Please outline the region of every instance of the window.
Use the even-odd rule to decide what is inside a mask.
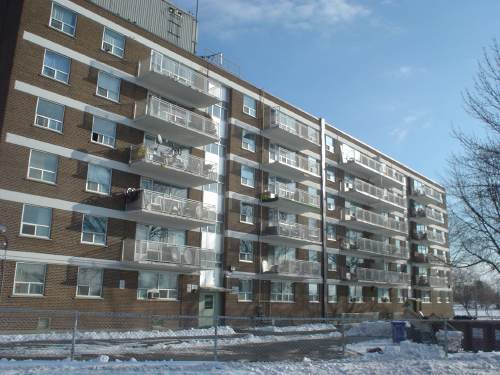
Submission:
[[[248,96],[244,95],[243,108],[243,112],[248,115],[254,117],[256,117],[256,109],[257,103],[256,105],[256,100]]]
[[[425,245],[417,245],[417,252],[420,254],[427,255],[428,253],[428,247]]]
[[[332,224],[327,223],[326,226],[326,232],[327,240],[334,241],[336,241],[336,226]]]
[[[25,204],[23,207],[23,210],[21,224],[21,234],[23,235],[42,238],[50,238],[52,212],[51,208],[42,207]]]
[[[164,272],[159,273],[155,272],[146,272],[140,271],[138,278],[138,282],[137,299],[148,299],[148,290],[154,290],[159,292],[159,299],[176,300],[177,298],[177,275],[172,273]]]
[[[107,218],[91,216],[91,215],[84,214],[83,217],[81,241],[83,243],[99,245],[105,245],[106,243],[107,222]]]
[[[252,301],[253,297],[252,284],[252,280],[239,280],[239,284],[238,301],[241,302],[248,302]]]
[[[431,301],[431,295],[430,291],[426,291],[422,290],[421,293],[421,297],[422,303],[430,303]]]
[[[335,198],[331,194],[327,194],[327,199],[326,197],[327,205],[327,210],[330,211],[334,211],[335,209]]]
[[[39,98],[38,98],[36,110],[35,126],[46,128],[57,132],[62,133],[63,127],[64,110],[64,106]]]
[[[335,182],[335,170],[333,166],[327,165],[326,168],[326,174],[327,180],[331,182]]]
[[[50,22],[50,26],[62,32],[71,36],[75,36],[77,18],[77,14],[57,4],[53,3]]]
[[[94,116],[93,121],[91,139],[92,142],[101,144],[110,147],[114,148],[115,144],[116,130],[116,125],[114,122]]]
[[[252,241],[244,240],[240,240],[239,257],[239,261],[252,262],[253,260],[253,243]]]
[[[308,288],[309,294],[308,292],[309,298],[309,302],[312,303],[319,302],[319,285],[315,283],[310,283],[308,284]]]
[[[349,288],[349,302],[352,303],[357,303],[362,302],[362,296],[363,298],[362,290],[362,286],[354,285],[350,285]]]
[[[103,37],[102,42],[102,50],[106,52],[121,58],[124,56],[125,41],[125,37],[121,34],[110,29],[106,27],[104,27]]]
[[[271,282],[271,301],[276,302],[294,302],[293,284],[290,282],[284,282],[286,281],[281,282]]]
[[[101,194],[109,195],[110,191],[111,175],[111,171],[110,169],[92,164],[88,164],[88,171],[87,176],[86,187],[87,191],[93,192]]]
[[[337,271],[337,255],[335,254],[330,254],[330,252],[327,256],[328,266],[328,271],[333,271],[333,272]]]
[[[255,184],[254,169],[245,165],[241,165],[241,184],[245,186],[251,187],[255,187]]]
[[[483,328],[472,328],[472,337],[475,339],[482,339],[483,337]]]
[[[14,283],[14,289],[13,293],[16,295],[43,295],[46,269],[46,265],[33,263],[16,263]]]
[[[254,205],[242,202],[240,204],[240,221],[244,223],[250,224],[254,224],[253,211],[253,206]]]
[[[334,151],[334,142],[333,138],[327,135],[325,135],[325,142],[326,150],[329,152],[333,153]]]
[[[313,262],[319,262],[319,253],[315,250],[309,250],[308,253],[308,261]]]
[[[99,269],[83,268],[79,267],[78,272],[77,290],[76,295],[86,297],[101,297],[102,288],[103,270]]]
[[[385,303],[386,303],[390,302],[389,291],[389,289],[387,288],[377,288],[377,292],[378,302]]]
[[[328,285],[328,303],[337,303],[338,299],[337,298],[337,285],[333,285],[332,284]]]
[[[104,72],[100,71],[98,74],[97,88],[96,93],[97,95],[116,102],[119,102],[120,90],[120,79],[113,76]]]
[[[254,152],[255,152],[256,148],[256,137],[255,133],[252,133],[245,130],[243,130],[242,133],[242,148],[249,151]]]
[[[42,75],[51,78],[60,82],[67,83],[69,82],[70,64],[70,59],[67,57],[51,51],[46,49],[45,52],[42,70]]]
[[[31,150],[30,153],[28,171],[28,178],[30,179],[48,183],[55,184],[57,175],[58,163],[58,157],[52,154],[35,150]]]

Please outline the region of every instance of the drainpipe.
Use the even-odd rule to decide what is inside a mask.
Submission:
[[[325,120],[320,117],[320,127],[321,165],[321,203],[320,207],[321,213],[321,229],[322,251],[323,258],[322,267],[323,288],[322,311],[322,317],[327,318],[328,300],[328,256],[326,242],[326,192],[326,156],[325,133]]]

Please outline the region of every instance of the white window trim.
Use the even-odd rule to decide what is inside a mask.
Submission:
[[[100,97],[115,103],[120,103],[119,99],[121,94],[121,83],[122,79],[112,74],[99,70],[98,72],[98,76],[96,86],[96,96]],[[99,78],[101,74],[101,73],[106,74],[120,81],[120,85],[118,93],[118,99],[116,100],[112,98],[110,98],[108,94],[109,90],[106,89],[106,95],[103,95],[99,94]]]
[[[100,217],[98,218],[102,218],[106,219],[105,222],[105,227],[104,238],[104,242],[103,244],[95,242],[95,236],[96,234],[100,234],[102,233],[90,232],[84,232],[84,227],[85,216],[87,216],[87,214],[83,214],[82,218],[81,235],[81,244],[85,244],[97,246],[106,247],[107,245],[107,236],[108,218],[106,217]],[[91,234],[93,239],[93,241],[87,241],[83,240],[83,237],[84,233]],[[99,216],[90,215],[88,216],[92,216],[97,217]]]
[[[137,291],[136,296],[137,296],[137,300],[144,301],[178,301],[179,289],[179,280],[177,275],[176,277],[176,288],[166,288],[168,289],[162,288],[158,288],[158,279],[160,278],[157,278],[157,284],[155,289],[159,291],[167,291],[167,297],[165,298],[159,298],[152,300],[147,299],[149,298],[143,298],[139,297],[139,291],[142,290],[148,290],[148,288],[141,288],[137,287]],[[170,295],[174,290],[176,294],[175,298],[170,297]],[[146,271],[149,272],[153,272],[157,274],[162,273],[160,270],[160,272],[150,271]]]
[[[320,301],[320,297],[319,286],[320,285],[316,284],[316,292],[315,294],[311,294],[309,288],[309,284],[308,287],[308,302],[311,303],[319,303]]]
[[[238,294],[238,302],[253,302],[253,284],[251,281],[250,284],[251,289],[249,292],[245,292],[239,291]],[[244,298],[241,298],[242,297]]]
[[[44,281],[42,284],[42,292],[41,294],[23,293],[16,293],[15,290],[16,284],[17,270],[17,265],[20,264],[39,264],[41,263],[27,262],[16,262],[15,271],[12,289],[12,295],[17,296],[34,297],[32,296],[39,297],[43,297],[45,292],[45,286],[47,274],[47,265],[43,263],[44,267]],[[23,284],[28,284],[28,292],[31,284],[39,284],[41,283],[23,282],[19,282]]]
[[[58,3],[57,4],[58,6],[67,10],[71,12],[72,13],[76,14],[76,19],[74,29],[74,34],[66,33],[63,29],[59,29],[51,25],[53,16],[54,4],[57,3],[53,1],[52,4],[51,8],[51,12],[48,26],[53,29],[63,33],[64,34],[73,38],[76,38],[76,34],[78,19],[78,14],[75,12],[65,7]],[[57,21],[62,23],[63,24],[65,23],[64,22],[57,20]]]
[[[50,240],[52,226],[53,208],[49,207],[45,207],[37,205],[29,204],[24,203],[26,204],[23,204],[22,214],[19,232],[19,236],[33,238],[41,239]],[[22,232],[23,226],[25,224],[24,220],[24,216],[25,208],[26,205],[37,207],[45,208],[49,208],[51,211],[51,221],[49,227],[48,225],[49,230],[49,234],[46,238],[46,236],[41,236],[26,234]],[[26,224],[35,226],[35,234],[36,232],[36,228],[39,227],[47,227],[44,225],[37,224],[31,223],[26,223]]]
[[[295,301],[295,289],[293,283],[291,283],[291,289],[292,289],[291,293],[284,293],[282,287],[281,293],[273,293],[272,290],[272,282],[271,285],[271,299],[270,297],[271,302],[276,303],[294,303]],[[275,296],[277,296],[281,296],[281,300],[274,299],[277,297]],[[285,295],[287,298],[287,300],[282,299]],[[284,283],[280,281],[276,281],[278,282],[283,284]],[[289,299],[291,296],[291,300]]]
[[[88,177],[89,165],[93,163],[88,163],[87,170],[87,175],[85,185],[85,191],[91,193],[100,195],[105,196],[109,196],[111,195],[112,185],[112,169],[107,167],[102,167],[107,169],[110,171],[109,190],[107,193],[102,192],[89,189],[88,183],[89,183]],[[91,181],[93,183],[97,184],[97,186],[101,186],[102,185]]]
[[[253,169],[253,180],[252,178],[253,184],[251,184],[244,181],[248,181],[250,180],[245,177],[244,178],[242,171],[243,171],[243,167],[244,165],[242,163],[240,170],[240,182],[242,186],[250,187],[251,188],[255,188],[255,169],[251,167],[245,166],[246,167]]]
[[[83,268],[87,269],[90,267],[78,267],[77,282],[75,293],[75,298],[90,299],[103,299],[102,295],[103,291],[103,269],[100,269],[101,275],[101,283],[100,292],[99,296],[86,295],[82,294],[78,294],[78,290],[81,285],[79,284],[80,270]],[[90,291],[90,285],[88,285],[89,289],[89,293]],[[82,284],[82,286],[88,286],[83,284]]]
[[[62,105],[62,104],[51,101],[44,98],[37,97],[37,102],[35,111],[34,126],[43,129],[51,131],[59,134],[63,134],[65,110],[66,106]],[[38,108],[40,99],[54,104],[59,105],[63,107],[63,117],[62,121],[56,120],[58,119],[51,118],[41,115],[38,114]],[[36,121],[38,116],[46,119],[55,121],[61,123],[61,129],[60,131],[49,127],[45,127],[36,123],[38,122]]]
[[[242,130],[242,141],[241,148],[250,152],[255,153],[256,151],[256,138],[254,141],[253,145],[249,142],[246,140],[245,135],[249,134],[256,135],[253,133],[251,133],[245,130]]]
[[[328,284],[327,289],[328,287],[327,294],[327,303],[334,304],[334,303],[338,303],[338,294],[337,285],[335,284]],[[331,286],[335,287],[335,296],[334,294],[335,300],[331,299],[332,295],[330,295],[329,291]]]
[[[251,117],[256,118],[256,109],[254,109],[243,104],[243,113],[244,113]]]
[[[254,223],[254,217],[253,212],[255,208],[254,206],[248,203],[242,202],[240,202],[240,222],[245,224],[249,224],[253,225]],[[252,206],[252,214],[251,216],[245,215],[242,214],[242,207],[243,205],[247,205]],[[242,217],[245,216],[245,219]]]
[[[253,257],[254,253],[253,242],[251,241],[245,240],[241,240],[239,241],[244,241],[251,242],[252,244],[252,251],[249,253],[242,253],[241,250],[241,244],[240,242],[239,255],[239,260],[240,262],[249,263],[253,263]],[[251,259],[242,259],[242,255],[245,255],[245,257],[249,257]]]
[[[71,73],[71,62],[72,64],[71,58],[68,57],[60,53],[45,48],[44,53],[44,55],[42,65],[41,75],[44,77],[69,86],[69,82]],[[53,77],[44,73],[44,68],[46,67],[50,69],[54,70],[54,72],[61,72],[66,74],[66,72],[61,71],[51,67],[45,65],[45,59],[47,51],[51,51],[50,52],[63,57],[69,60],[69,72],[68,70],[67,75],[68,80],[67,82],[63,80],[56,78],[56,74],[55,73]]]
[[[53,154],[47,152],[34,149],[30,149],[30,153],[28,161],[28,165],[26,177],[29,180],[44,183],[51,185],[56,185],[57,183],[58,171],[59,162],[59,158],[57,155]],[[39,168],[33,167],[30,166],[31,162],[32,154],[33,151],[36,151],[42,153],[56,156],[56,168],[55,172]],[[44,173],[45,172],[55,173],[55,180],[54,182],[36,178],[30,177],[30,171],[31,169],[40,170],[42,174],[42,178]]]
[[[99,135],[103,140],[105,136],[107,138],[112,138],[113,142],[113,146],[106,143],[93,140],[95,118],[99,116],[94,115],[92,118],[92,127],[91,131],[90,138],[91,143],[97,144],[113,149],[117,148],[116,147],[116,129],[117,125],[115,122],[115,137],[110,137],[96,132],[97,135],[98,133],[98,137],[99,139]]]
[[[103,29],[101,44],[101,50],[106,53],[110,54],[121,59],[123,59],[125,54],[126,36],[108,27],[104,26]],[[122,36],[123,36],[124,40],[124,48],[122,49],[118,47],[113,44],[105,42],[108,44],[111,44],[112,48],[108,52],[104,47],[104,37],[106,30],[109,30]],[[122,54],[121,56],[112,52],[115,49],[122,50]]]

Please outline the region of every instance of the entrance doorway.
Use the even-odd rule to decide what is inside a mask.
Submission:
[[[209,327],[213,326],[214,321],[213,320],[215,315],[217,315],[220,313],[219,304],[219,297],[217,293],[205,293],[201,292],[199,299],[199,327]]]

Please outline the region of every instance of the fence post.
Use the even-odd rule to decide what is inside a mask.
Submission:
[[[447,359],[448,355],[448,323],[446,318],[444,321],[445,341],[445,345],[444,343],[445,349],[445,356]]]
[[[76,337],[78,327],[79,313],[80,312],[76,311],[74,317],[74,324],[72,334],[71,353],[71,357],[70,355],[71,360],[74,360],[75,351]]]
[[[214,315],[214,361],[217,362],[218,360],[218,351],[217,347],[218,343],[218,321],[219,319],[217,315]]]

